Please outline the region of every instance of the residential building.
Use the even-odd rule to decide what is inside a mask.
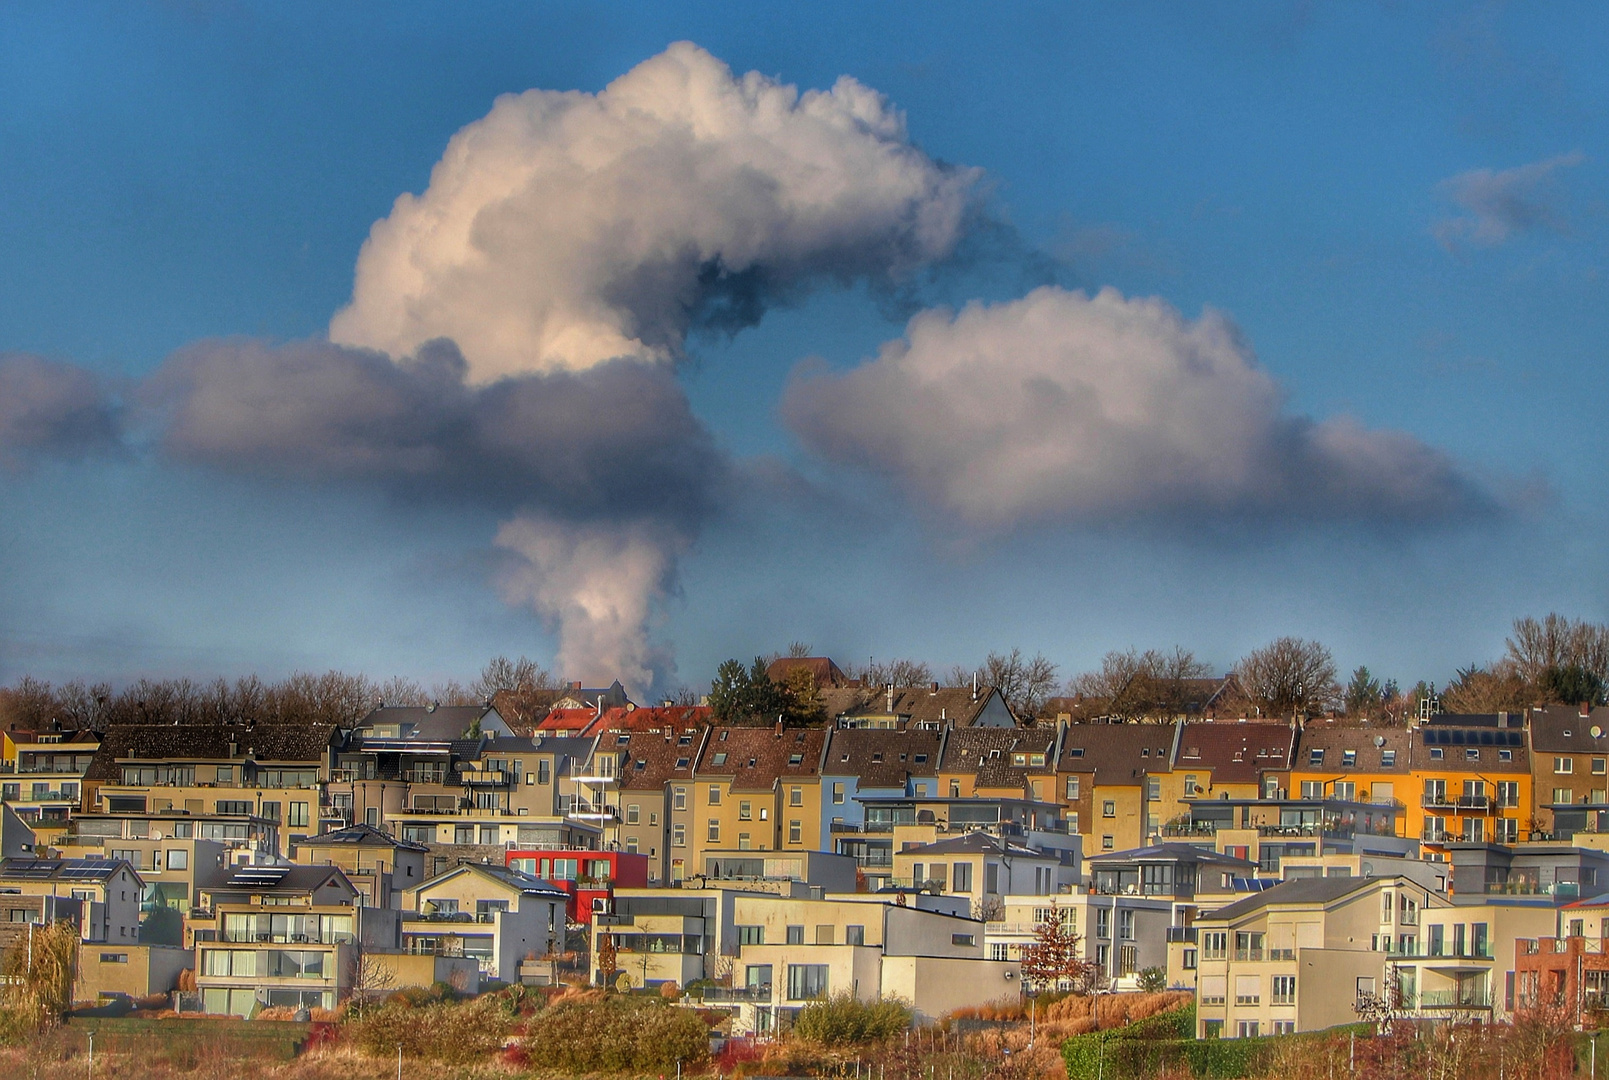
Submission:
[[[774,727],[718,727],[711,730],[697,763],[690,789],[691,824],[687,867],[704,866],[706,853],[717,851],[822,851],[820,795],[820,772],[827,733],[820,729],[784,728],[779,724]]]
[[[1292,765],[1296,733],[1293,728],[1270,724],[1198,722],[1180,725],[1171,772],[1147,777],[1157,797],[1148,800],[1152,807],[1147,829],[1148,837],[1159,837],[1165,833],[1156,827],[1158,817],[1171,824],[1189,820],[1188,807],[1197,800],[1253,800],[1264,794],[1264,777],[1283,775]]]
[[[1138,990],[1140,974],[1149,969],[1165,971],[1170,989],[1193,989],[1195,977],[1194,928],[1174,926],[1175,908],[1172,896],[1098,893],[1081,890],[1053,896],[1004,896],[1001,920],[984,923],[985,940],[991,960],[1022,960],[1023,950],[1036,943],[1041,925],[1059,921],[1067,931],[1078,935],[1078,956],[1090,966],[1097,982],[1115,990]],[[1179,956],[1171,957],[1177,944]],[[1182,952],[1187,945],[1192,954]]]
[[[229,850],[220,842],[192,837],[178,837],[147,834],[132,838],[68,835],[52,850],[69,859],[124,860],[142,877],[139,937],[141,943],[182,947],[184,918],[198,903],[201,889],[221,884],[230,873]],[[85,819],[76,819],[74,824],[83,824]]]
[[[410,954],[459,955],[476,960],[483,978],[517,981],[522,960],[553,955],[565,946],[567,893],[551,884],[507,866],[465,862],[409,891],[409,909],[402,914],[402,949]]]
[[[319,832],[320,783],[327,770],[336,730],[333,725],[297,722],[246,722],[235,724],[115,724],[108,728],[84,777],[83,809],[115,815],[182,814],[190,817],[237,821],[254,818],[270,822],[292,840]],[[277,855],[278,833],[268,835]]]
[[[687,875],[692,829],[691,789],[694,765],[711,728],[682,726],[660,731],[632,731],[624,748],[625,758],[620,781],[621,821],[619,827],[620,847],[627,852],[648,856],[648,885],[657,885],[680,881]]]
[[[87,946],[79,950],[74,991],[74,1001],[105,1001],[121,998],[137,1000],[171,992],[177,988],[182,971],[193,968],[194,952],[174,945],[115,945]]]
[[[802,670],[808,674],[817,689],[849,687],[851,680],[832,659],[827,657],[781,657],[768,664],[766,671],[767,677],[774,683],[783,684],[795,671]]]
[[[1180,732],[1180,725],[1087,723],[1064,726],[1056,767],[1056,800],[1064,806],[1069,830],[1082,835],[1085,854],[1130,850],[1143,846],[1154,832],[1153,821],[1160,825],[1177,813],[1177,799],[1170,804],[1150,781],[1168,775]]]
[[[1578,833],[1609,833],[1609,707],[1550,706],[1532,709],[1526,716],[1529,732],[1535,811],[1530,833],[1538,840],[1566,841]]]
[[[955,798],[992,797],[1017,798],[1040,802],[1056,802],[1056,750],[1059,732],[1057,728],[1004,729],[992,727],[950,729],[946,734],[939,770],[940,794]]]
[[[780,1019],[793,1016],[810,1001],[845,992],[865,1001],[896,996],[910,1003],[919,1023],[930,1023],[958,1008],[1018,999],[1020,981],[1018,963],[986,958],[982,923],[966,917],[869,898],[862,895],[806,899],[740,895],[733,901],[739,943],[732,983],[742,999],[735,1031],[774,1031]]]
[[[891,827],[868,828],[864,799],[934,798],[939,795],[938,767],[948,729],[834,728],[829,736],[821,777],[821,835],[830,840],[836,852],[854,858],[870,890],[880,888],[893,874],[893,837]]]
[[[1062,851],[1041,849],[1006,837],[996,837],[982,831],[971,831],[895,852],[893,886],[966,898],[972,916],[989,920],[999,915],[1005,896],[1013,894],[1051,896],[1073,888],[1080,880],[1077,859]]]
[[[571,922],[590,923],[594,915],[612,910],[611,901],[615,888],[641,888],[649,886],[650,858],[645,854],[623,851],[584,852],[571,849],[515,849],[508,850],[506,861],[508,868],[538,879],[566,894],[566,914]]]
[[[423,884],[429,849],[425,845],[402,839],[365,823],[360,822],[310,837],[296,845],[292,857],[300,863],[339,867],[358,892],[361,905],[374,908],[403,908],[405,891]]]
[[[145,883],[128,862],[120,859],[75,859],[7,858],[0,861],[0,893],[12,893],[23,896],[77,899],[84,906],[79,921],[82,941],[95,944],[135,944],[139,941],[140,905]]]
[[[1470,842],[1450,842],[1444,845],[1444,856],[1451,865],[1451,890],[1454,897],[1507,896],[1545,896],[1558,905],[1595,896],[1609,888],[1609,851],[1561,842],[1536,841],[1510,845]]]
[[[704,862],[697,875],[692,875],[701,887],[718,887],[789,896],[820,894],[824,892],[855,892],[857,885],[857,868],[852,858],[823,851],[782,851],[765,853],[748,850],[723,850],[709,849],[704,852]]]
[[[1414,729],[1413,785],[1419,796],[1407,806],[1409,832],[1434,850],[1454,841],[1512,844],[1528,838],[1534,826],[1532,774],[1522,714],[1501,713],[1470,715],[1438,714]]]
[[[652,986],[671,981],[685,987],[689,982],[731,973],[731,959],[739,950],[739,936],[734,911],[735,899],[749,894],[736,888],[617,889],[613,898],[614,911],[593,918],[590,949],[594,983],[601,983],[603,975],[596,967],[604,935],[612,936],[617,952],[617,975],[626,975],[633,987]]]
[[[1522,943],[1555,933],[1560,921],[1558,907],[1547,897],[1454,896],[1452,906],[1434,905],[1422,914],[1417,934],[1408,934],[1384,950],[1391,952],[1400,1003],[1417,1017],[1432,1020],[1504,1020],[1512,1014],[1516,1003],[1515,959]]]
[[[1017,727],[1017,719],[997,689],[989,686],[945,687],[933,683],[919,687],[848,687],[822,690],[824,710],[834,728],[926,729],[930,730],[965,729],[984,727],[1009,729]]]
[[[7,731],[3,735],[3,754],[0,758],[0,799],[27,823],[38,826],[63,825],[81,805],[81,783],[100,745],[100,737],[90,729],[40,732]]]
[[[1356,1003],[1383,994],[1393,953],[1380,947],[1382,940],[1390,941],[1395,954],[1413,954],[1423,913],[1451,903],[1406,878],[1325,878],[1291,880],[1195,917],[1198,938],[1197,1037],[1248,1037],[1316,1030],[1357,1020]]]

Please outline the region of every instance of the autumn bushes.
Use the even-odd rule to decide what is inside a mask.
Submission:
[[[672,1006],[659,999],[589,991],[561,995],[526,1025],[526,1033],[518,1049],[528,1065],[574,1074],[593,1072],[666,1072],[681,1062],[684,1067],[700,1064],[709,1056],[708,1027],[695,1011]]]
[[[847,991],[804,1006],[793,1026],[793,1034],[796,1038],[822,1046],[837,1046],[886,1040],[900,1034],[910,1026],[913,1016],[912,1010],[904,1002],[891,998],[867,1002],[860,1001]]]

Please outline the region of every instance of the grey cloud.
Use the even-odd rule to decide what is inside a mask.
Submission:
[[[615,360],[584,371],[519,376],[476,387],[465,383],[466,365],[451,342],[434,341],[401,363],[370,351],[310,340],[279,345],[251,339],[200,342],[171,357],[140,391],[142,404],[160,416],[161,450],[177,460],[248,474],[316,481],[374,482],[403,497],[476,501],[503,512],[536,507],[553,516],[572,519],[657,518],[689,528],[710,511],[726,462],[670,371],[659,365]]]
[[[0,355],[0,468],[19,470],[30,461],[48,457],[74,459],[115,450],[119,444],[118,412],[100,381],[85,369],[24,354]]]
[[[1253,518],[1434,521],[1495,512],[1498,502],[1448,456],[1403,432],[1370,430],[1345,417],[1316,422],[1286,413],[1281,388],[1256,362],[1231,321],[1212,311],[1191,322],[1161,300],[1125,298],[1109,288],[1093,297],[1047,286],[1015,302],[927,312],[910,321],[905,338],[885,344],[878,357],[844,374],[801,365],[784,395],[781,414],[808,450],[830,462],[858,467],[892,480],[934,516],[969,531],[989,533],[1036,521],[1101,522],[1184,513]]]
[[[1440,244],[1452,251],[1465,244],[1484,247],[1499,245],[1515,235],[1532,231],[1564,232],[1568,226],[1562,208],[1563,197],[1554,177],[1559,170],[1578,166],[1587,159],[1578,151],[1506,170],[1476,169],[1455,176],[1441,183],[1441,193],[1465,213],[1438,221],[1432,229]]]

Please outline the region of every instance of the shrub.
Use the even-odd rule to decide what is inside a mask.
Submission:
[[[887,1039],[905,1030],[910,1025],[913,1015],[909,1007],[898,999],[888,998],[864,1003],[850,993],[844,992],[807,1005],[801,1010],[793,1028],[794,1035],[803,1040],[825,1046],[835,1046]]]
[[[671,1006],[656,998],[567,994],[555,999],[548,1009],[531,1021],[522,1047],[531,1066],[571,1073],[593,1072],[656,1071],[671,1069],[679,1061],[686,1065],[702,1062],[708,1055],[708,1026],[692,1011]]]
[[[1160,993],[1166,989],[1167,984],[1165,968],[1160,967],[1149,967],[1139,972],[1138,979],[1140,989],[1144,992],[1151,993]]]
[[[398,995],[380,1007],[366,1010],[361,1018],[347,1021],[345,1029],[353,1041],[366,1052],[378,1056],[392,1056],[400,1045],[405,1056],[430,1059],[457,1064],[483,1059],[501,1048],[511,1026],[508,1012],[501,1002],[489,997],[462,1004],[439,1002],[415,1005],[407,998]]]

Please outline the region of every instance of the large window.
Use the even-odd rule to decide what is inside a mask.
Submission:
[[[788,967],[787,998],[794,1001],[807,1000],[823,997],[827,994],[829,966],[816,964],[800,965],[789,964]]]
[[[737,928],[739,945],[764,945],[764,925],[739,925]]]
[[[1295,1003],[1296,985],[1296,977],[1291,975],[1274,975],[1272,979],[1272,1003],[1276,1005],[1290,1005]]]

